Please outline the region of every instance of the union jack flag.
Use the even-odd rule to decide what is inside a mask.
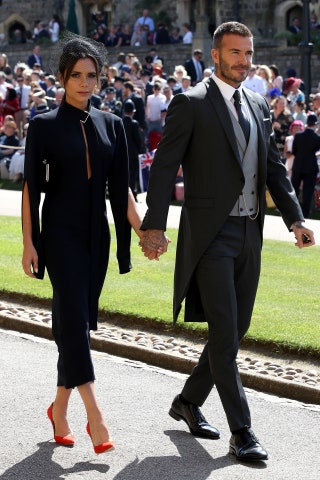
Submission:
[[[153,162],[154,156],[156,149],[153,150],[139,155],[139,167],[140,165],[139,174],[140,188],[141,192],[145,192],[147,189],[150,169]]]

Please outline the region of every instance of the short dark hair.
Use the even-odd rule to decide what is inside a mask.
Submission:
[[[245,25],[241,23],[232,21],[230,22],[226,22],[220,25],[215,31],[213,35],[213,43],[212,48],[216,49],[220,46],[223,36],[231,34],[238,35],[244,37],[253,37],[253,35],[249,28]]]
[[[131,81],[127,81],[125,82],[124,82],[123,86],[125,87],[123,88],[127,88],[130,89],[133,93],[134,89],[134,85]]]

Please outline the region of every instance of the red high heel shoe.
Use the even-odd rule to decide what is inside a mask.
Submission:
[[[73,446],[75,442],[75,438],[73,434],[71,434],[71,433],[66,436],[59,436],[55,435],[55,424],[54,424],[52,412],[53,408],[53,402],[49,407],[47,411],[47,415],[52,424],[54,435],[54,439],[57,444],[67,446]]]
[[[109,452],[115,449],[115,443],[112,441],[107,441],[109,442],[105,442],[98,445],[97,446],[93,445],[94,449],[94,450],[96,454],[100,454],[105,452],[107,451]],[[92,443],[93,444],[90,428],[89,423],[87,423],[86,430],[91,439]]]

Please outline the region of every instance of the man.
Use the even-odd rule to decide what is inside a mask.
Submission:
[[[304,131],[298,132],[294,137],[292,148],[292,153],[294,156],[294,160],[292,170],[292,184],[298,197],[301,183],[303,182],[302,191],[302,211],[305,218],[310,217],[310,209],[319,169],[318,164],[317,153],[320,149],[320,137],[316,132],[318,121],[317,115],[312,113],[307,116],[307,126]]]
[[[40,54],[40,46],[38,45],[34,45],[32,52],[32,54],[28,57],[28,61],[27,62],[30,69],[33,69],[35,63],[42,65],[42,60]]]
[[[144,254],[150,259],[156,259],[167,249],[168,241],[164,234],[171,195],[178,168],[182,165],[186,198],[182,207],[176,256],[174,296],[174,322],[181,310],[181,302],[185,299],[185,321],[206,321],[208,325],[208,341],[195,368],[183,387],[181,394],[174,399],[169,413],[175,420],[184,420],[193,435],[214,439],[219,438],[220,432],[206,421],[200,409],[215,384],[231,431],[230,450],[238,459],[247,461],[266,460],[269,456],[253,433],[249,408],[236,363],[239,343],[249,328],[259,278],[263,227],[266,199],[265,191],[267,186],[288,228],[293,230],[299,248],[314,244],[313,232],[303,226],[303,216],[292,186],[275,145],[267,101],[263,97],[243,88],[242,83],[250,70],[253,52],[253,35],[246,26],[236,22],[226,22],[214,32],[212,55],[215,71],[209,80],[198,84],[186,93],[174,97],[169,106],[162,140],[159,144],[151,170],[147,198],[148,209],[141,227],[143,233],[140,242]]]
[[[266,96],[267,92],[267,88],[263,80],[263,78],[256,74],[256,66],[252,65],[250,69],[246,78],[243,83],[244,86],[252,91],[260,94],[264,96]]]
[[[110,86],[106,88],[106,95],[104,99],[103,100],[103,109],[112,113],[120,117],[122,116],[122,103],[118,100],[116,98],[116,89],[112,86]]]
[[[29,113],[28,107],[29,103],[29,95],[31,87],[25,83],[23,75],[17,77],[17,84],[16,89],[19,100],[20,108],[15,114],[15,120],[17,125],[19,138],[22,139],[23,137],[23,128],[27,121]]]
[[[203,80],[204,63],[202,60],[202,51],[199,49],[195,49],[193,53],[193,57],[185,62],[185,68],[187,72],[187,73],[191,78],[191,82],[192,86],[199,82]]]
[[[124,112],[123,123],[126,135],[127,142],[128,146],[129,164],[129,185],[136,201],[137,201],[138,186],[139,180],[139,153],[143,151],[142,140],[140,133],[139,125],[137,121],[132,118],[135,112],[135,106],[132,100],[128,99],[124,105]]]
[[[297,34],[301,32],[300,20],[299,17],[293,17],[292,19],[291,26],[290,24],[288,30],[294,34]]]
[[[135,107],[134,119],[138,121],[139,125],[142,130],[146,130],[147,128],[146,120],[145,115],[145,107],[144,102],[141,96],[135,93],[134,85],[131,81],[126,81],[123,85],[122,95],[123,101],[123,107],[127,99],[131,99],[134,103]]]
[[[154,28],[155,29],[153,18],[149,17],[149,13],[148,9],[144,9],[142,13],[142,16],[137,19],[134,25],[134,29],[136,30],[138,24],[139,26],[139,24],[143,26],[147,25],[149,28],[150,32],[154,32]]]

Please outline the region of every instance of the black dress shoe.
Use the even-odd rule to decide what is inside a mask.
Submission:
[[[220,432],[215,428],[210,425],[206,420],[202,414],[199,407],[191,403],[186,404],[181,401],[178,394],[173,401],[172,405],[169,411],[169,415],[177,421],[184,420],[188,426],[190,431],[194,436],[199,437],[211,439],[218,439],[220,436]]]
[[[250,427],[247,430],[241,433],[232,435],[230,441],[230,447],[229,452],[237,457],[237,459],[244,461],[251,461],[268,460],[268,454],[266,450],[262,447],[257,438]]]

